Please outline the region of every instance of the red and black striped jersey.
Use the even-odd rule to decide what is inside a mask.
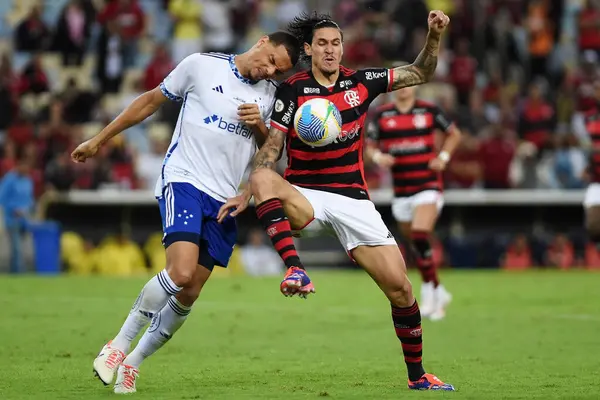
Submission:
[[[287,134],[286,142],[288,159],[288,165],[283,177],[292,184],[302,187],[330,192],[358,199],[369,199],[364,173],[363,158],[364,136],[363,130],[369,105],[380,94],[391,90],[393,79],[393,70],[380,68],[372,68],[355,71],[341,66],[338,79],[333,86],[327,88],[318,83],[310,70],[293,75],[279,86],[271,119],[271,126]],[[299,106],[312,98],[326,98],[335,104],[341,113],[342,121],[342,131],[337,139],[331,144],[321,147],[312,147],[302,142],[298,137],[293,124],[294,115]]]
[[[396,197],[407,197],[425,190],[439,190],[443,189],[441,174],[429,169],[428,163],[437,156],[435,149],[435,129],[447,132],[451,129],[452,123],[437,106],[417,99],[412,109],[405,113],[400,112],[394,104],[388,104],[378,108],[372,120],[369,124],[369,135],[372,140],[376,141],[383,152],[391,154],[395,157],[395,163],[392,168],[394,191]]]
[[[592,142],[592,151],[590,157],[590,169],[592,182],[600,183],[600,108],[599,108],[589,112],[586,116],[585,121],[586,129]]]

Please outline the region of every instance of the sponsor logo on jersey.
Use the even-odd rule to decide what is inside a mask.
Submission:
[[[291,123],[292,117],[295,107],[294,102],[292,101],[290,101],[286,112],[282,117],[282,121],[283,123],[288,125]]]
[[[320,93],[320,89],[319,88],[305,87],[304,90],[304,94],[316,94]]]
[[[426,141],[422,140],[403,140],[394,144],[394,145],[390,146],[389,152],[393,154],[404,154],[408,153],[419,152],[427,147]]]
[[[229,122],[225,120],[221,117],[215,114],[204,118],[204,123],[208,125],[215,124],[218,129],[231,133],[233,133],[239,136],[250,139],[252,138],[253,134],[252,130],[244,124],[240,122],[234,123]]]
[[[388,72],[374,72],[368,71],[370,72],[366,72],[366,78],[367,80],[371,80],[378,79],[386,77],[387,73]]]
[[[361,129],[361,125],[354,125],[349,131],[347,130],[343,130],[339,135],[334,142],[334,143],[343,142],[354,139],[354,138],[358,137]]]
[[[343,88],[352,86],[352,80],[345,80],[340,82],[340,88]]]

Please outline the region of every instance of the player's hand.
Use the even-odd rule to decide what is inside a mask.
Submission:
[[[244,123],[249,126],[256,126],[262,123],[262,118],[258,104],[252,103],[246,103],[248,104],[243,104],[238,107],[238,115],[240,119]]]
[[[444,171],[447,165],[447,163],[439,158],[440,157],[437,157],[429,161],[429,169],[438,172]]]
[[[393,166],[395,162],[395,157],[389,154],[385,153],[380,153],[382,154],[376,154],[376,155],[373,159],[373,160],[378,166],[386,168],[389,168]]]
[[[434,10],[429,13],[428,18],[428,23],[429,31],[438,34],[438,35],[444,32],[450,21],[449,17],[443,12],[439,10]]]
[[[71,153],[71,160],[77,163],[82,163],[86,161],[86,159],[93,157],[99,149],[100,145],[92,139],[86,141],[81,144]]]
[[[227,216],[235,217],[245,210],[248,206],[252,196],[250,191],[246,190],[237,196],[229,199],[227,201],[220,209],[217,216],[218,223],[222,223]]]

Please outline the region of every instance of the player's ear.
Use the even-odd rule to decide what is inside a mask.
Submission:
[[[269,37],[267,35],[263,35],[258,41],[257,43],[257,47],[262,47],[262,46],[270,41]]]
[[[305,42],[304,45],[304,50],[306,55],[311,56],[312,56],[312,50],[311,45]]]

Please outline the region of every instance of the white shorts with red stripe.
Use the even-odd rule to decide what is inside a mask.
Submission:
[[[442,193],[436,190],[426,190],[410,196],[395,198],[392,201],[392,212],[395,219],[400,222],[408,222],[412,221],[416,207],[423,204],[436,204],[437,206],[438,213],[440,213],[444,205],[444,201]]]
[[[306,234],[305,230],[323,230],[338,237],[341,243],[348,252],[359,246],[397,245],[396,240],[383,221],[380,214],[370,200],[359,200],[328,192],[293,186],[308,199],[314,210],[314,219],[299,231],[294,232],[295,236],[301,237]]]

